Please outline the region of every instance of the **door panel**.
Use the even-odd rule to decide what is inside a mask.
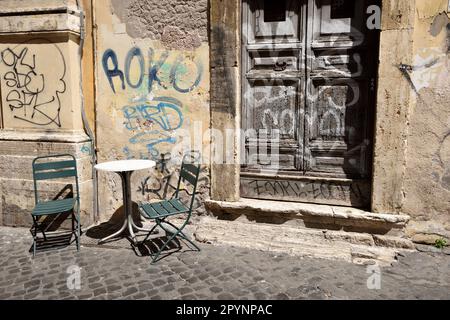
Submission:
[[[369,1],[361,0],[311,0],[309,11],[312,29],[308,36],[307,56],[308,74],[307,105],[306,110],[304,166],[306,175],[317,176],[332,176],[336,178],[363,179],[369,178],[370,144],[371,139],[370,121],[373,112],[374,100],[371,96],[370,87],[374,77],[374,66],[376,62],[373,52],[374,44],[373,37],[365,26],[365,9]]]
[[[297,100],[298,84],[292,81],[274,80],[266,79],[268,80],[263,82],[259,81],[251,82],[250,96],[248,98],[250,110],[252,110],[251,127],[257,130],[266,130],[271,137],[273,130],[279,130],[281,140],[297,138],[295,130],[298,124],[294,116],[297,110]]]
[[[335,177],[352,178],[359,178],[366,175],[365,157],[366,149],[366,138],[365,134],[367,97],[367,82],[351,79],[338,78],[340,79],[315,79],[312,84],[310,107],[311,113],[310,121],[307,125],[308,131],[308,141],[306,145],[306,173],[335,173]]]
[[[249,43],[256,42],[263,43],[292,42],[296,42],[300,41],[300,28],[301,18],[298,13],[299,13],[300,2],[295,0],[279,0],[275,1],[271,0],[257,0],[247,2],[251,7],[252,14],[249,21],[249,25],[251,28],[249,35]]]
[[[300,82],[291,80],[269,79],[265,79],[265,81],[259,80],[253,81],[249,81],[250,85],[247,92],[247,128],[252,128],[256,132],[252,133],[249,129],[247,133],[247,146],[249,161],[246,169],[262,169],[272,167],[276,164],[269,160],[264,155],[272,155],[273,151],[271,147],[273,139],[280,139],[277,145],[279,152],[277,156],[281,170],[299,170],[300,162],[297,155],[299,147],[298,135],[297,131],[298,125],[298,95]],[[266,147],[267,153],[260,149]],[[258,157],[257,154],[262,154],[262,157]]]
[[[364,31],[366,1],[364,0],[310,0],[310,8],[314,11],[307,17],[311,20],[313,41],[319,41],[323,40],[328,41],[332,38],[351,38],[361,40],[364,38],[363,29]]]
[[[353,78],[368,77],[370,74],[368,66],[370,61],[367,56],[366,50],[361,50],[326,48],[311,50],[312,55],[311,62],[312,63],[310,76],[313,78],[338,78],[342,77],[347,78]]]
[[[377,59],[377,34],[366,29],[366,8],[377,0],[305,0],[301,1],[243,0],[242,85],[242,127],[247,130],[245,137],[245,163],[242,167],[241,195],[245,197],[334,204],[361,207],[367,206],[370,201],[370,162],[372,147],[372,122],[375,91],[374,82]]]
[[[300,61],[302,53],[301,49],[293,50],[295,49],[287,50],[280,49],[278,50],[249,50],[249,68],[247,76],[248,79],[285,78],[300,78],[304,71]]]
[[[287,0],[283,1],[254,0],[243,2],[243,33],[243,91],[243,128],[247,129],[245,140],[245,164],[242,171],[254,172],[269,171],[275,169],[287,172],[297,172],[303,170],[303,141],[298,140],[300,136],[298,129],[304,126],[300,114],[304,107],[305,73],[303,33],[305,26],[299,24],[304,21],[304,7],[300,1]]]

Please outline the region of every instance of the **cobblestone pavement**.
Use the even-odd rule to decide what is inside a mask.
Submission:
[[[343,262],[302,258],[237,248],[202,245],[202,252],[181,251],[169,256],[154,265],[150,265],[149,257],[139,257],[129,248],[110,249],[102,247],[83,247],[78,254],[74,245],[56,251],[40,252],[33,260],[28,251],[31,244],[31,237],[26,229],[0,228],[0,299],[431,299],[450,299],[450,256],[438,253],[413,253],[400,259],[393,267],[381,269],[381,290],[369,290],[367,284],[370,275],[366,267]],[[81,270],[81,290],[69,290],[67,284],[71,266],[79,266]],[[76,284],[75,280],[69,283]]]

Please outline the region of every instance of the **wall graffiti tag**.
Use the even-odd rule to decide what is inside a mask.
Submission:
[[[261,180],[249,177],[241,179],[241,188],[242,196],[251,198],[255,197],[259,198],[262,197],[268,199],[300,199],[304,201],[316,202],[333,200],[338,201],[349,201],[355,206],[364,206],[369,200],[366,196],[366,190],[369,186],[364,182],[353,182],[351,183],[322,181],[301,181],[279,180]]]
[[[173,154],[176,158],[179,154],[180,142],[184,139],[183,128],[185,124],[184,109],[180,93],[184,97],[199,87],[202,80],[204,68],[201,60],[191,55],[180,54],[165,50],[158,51],[152,48],[145,49],[135,46],[127,51],[126,55],[120,56],[114,48],[105,50],[102,57],[101,64],[106,77],[105,83],[114,93],[111,97],[115,105],[121,106],[120,113],[123,120],[122,129],[128,137],[122,150],[127,159],[150,159],[156,161],[157,165],[155,173],[143,179],[139,187],[138,192],[151,198],[164,199],[173,195],[176,189],[178,180],[178,169],[177,160],[170,160]],[[190,194],[186,188],[182,188],[181,196],[187,199]],[[208,176],[200,178],[199,182],[208,183]],[[156,94],[158,90],[170,90],[170,93]],[[196,201],[196,207],[201,207],[200,197]],[[181,100],[171,97],[171,93],[175,94]],[[198,195],[201,191],[197,190]]]
[[[155,161],[157,162],[156,169],[160,175],[160,179],[155,179],[154,175],[147,177],[143,180],[137,190],[144,196],[147,194],[154,196],[160,200],[171,198],[174,196],[176,190],[179,177],[179,173],[171,167],[171,153],[167,154],[161,154],[160,159]],[[199,186],[209,185],[208,171],[206,166],[202,166],[198,182]],[[182,185],[180,189],[180,197],[183,199],[189,199],[192,194]],[[194,204],[194,211],[202,206],[202,199],[196,197]],[[191,160],[200,161],[200,155],[192,153],[186,156],[191,158]],[[196,192],[197,197],[202,194],[199,187]]]
[[[174,62],[171,66],[167,64],[170,52],[164,51],[160,54],[159,59],[155,59],[155,52],[151,47],[148,51],[148,65],[146,70],[144,54],[139,47],[133,47],[128,52],[122,69],[120,68],[118,56],[114,50],[108,48],[104,53],[102,59],[102,65],[112,91],[117,94],[113,79],[118,78],[120,81],[120,86],[122,90],[126,90],[127,86],[133,89],[141,88],[144,84],[144,81],[147,76],[146,84],[148,93],[151,93],[155,84],[165,89],[170,85],[176,91],[182,93],[189,93],[199,86],[201,81],[204,67],[201,61],[197,60],[191,61],[182,55],[177,56]],[[184,76],[188,71],[187,64],[194,64],[195,70],[193,79],[186,80]],[[132,65],[135,60],[138,66],[133,71],[137,71],[137,80],[132,79]],[[168,78],[168,84],[162,81],[163,78]]]
[[[182,103],[174,98],[166,97],[160,97],[151,102],[143,103],[131,106],[127,106],[123,108],[124,126],[128,131],[139,132],[130,138],[129,142],[134,145],[145,145],[149,154],[154,158],[159,156],[159,152],[155,147],[162,143],[176,144],[177,140],[172,134],[178,129],[182,127],[184,119],[181,109]],[[127,154],[127,149],[123,151]]]
[[[6,67],[6,71],[2,77],[6,90],[4,97],[7,106],[12,113],[14,118],[20,120],[39,126],[47,126],[54,125],[61,128],[61,96],[65,93],[67,88],[65,79],[66,73],[66,63],[63,55],[58,46],[49,42],[50,44],[45,51],[45,55],[36,54],[32,49],[23,44],[13,48],[8,47],[0,52],[1,62]],[[48,42],[42,39],[37,39],[33,41]],[[48,62],[50,58],[51,62],[51,69]]]

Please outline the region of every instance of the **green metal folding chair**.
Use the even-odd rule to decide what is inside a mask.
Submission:
[[[48,230],[50,226],[45,224],[43,220],[51,216],[56,216],[62,214],[71,213],[72,229],[70,235],[70,243],[74,234],[78,252],[80,249],[80,238],[81,234],[80,215],[80,206],[79,189],[76,160],[72,155],[64,154],[62,155],[54,155],[42,157],[38,157],[34,159],[32,164],[33,170],[34,189],[35,195],[35,206],[32,212],[33,224],[30,230],[33,237],[33,258],[36,254],[36,246],[39,239],[37,234],[42,233],[45,242],[48,238],[47,235],[56,233]],[[71,182],[75,182],[75,192],[72,190],[68,197],[62,199],[48,200],[41,200],[39,196],[38,187],[38,182],[42,181],[55,180],[69,179],[73,178]]]
[[[143,243],[152,235],[156,228],[159,227],[167,233],[168,238],[161,247],[159,247],[156,253],[150,253],[153,263],[157,262],[161,254],[168,246],[168,245],[178,237],[188,242],[198,251],[201,249],[185,235],[182,230],[186,227],[191,217],[200,171],[200,165],[196,165],[189,162],[185,158],[182,164],[176,190],[171,200],[165,200],[153,203],[139,203],[139,209],[141,214],[144,218],[155,221],[155,225],[150,231],[143,241]],[[189,206],[186,206],[180,199],[180,188],[182,180],[185,183],[189,183],[192,187],[192,193]],[[174,224],[166,220],[167,218],[182,214],[186,214],[186,219],[180,227],[175,226]],[[173,230],[168,230],[167,226],[171,227]]]

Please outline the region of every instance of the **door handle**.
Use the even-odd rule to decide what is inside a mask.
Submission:
[[[274,71],[278,71],[277,72],[281,71],[285,71],[287,67],[287,62],[285,61],[279,62],[281,61],[277,61],[274,66]]]

